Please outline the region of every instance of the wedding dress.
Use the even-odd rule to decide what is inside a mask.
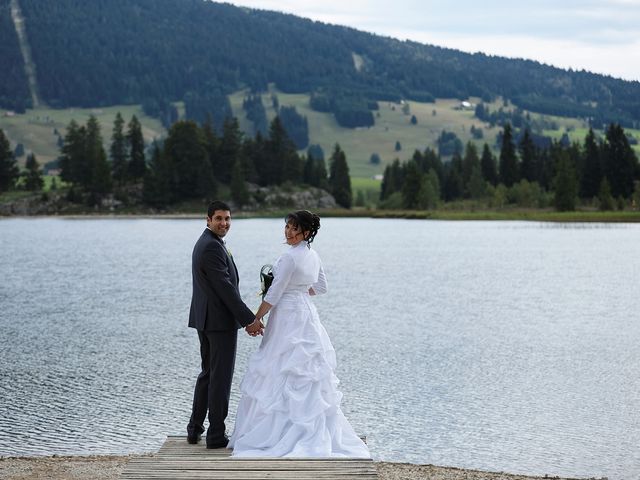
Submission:
[[[304,241],[292,247],[278,259],[273,268],[274,280],[264,300],[273,305],[260,347],[250,358],[247,371],[240,385],[242,395],[236,417],[235,429],[229,443],[235,457],[335,457],[370,458],[369,450],[352,428],[340,408],[342,395],[337,388],[339,382],[334,373],[336,362],[335,352],[308,292],[310,286],[318,294],[326,293],[326,282],[319,256]]]

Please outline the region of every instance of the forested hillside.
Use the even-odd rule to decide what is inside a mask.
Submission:
[[[170,116],[170,102],[184,100],[188,116],[200,120],[210,113],[218,126],[229,109],[225,95],[244,87],[262,92],[271,81],[283,92],[312,92],[312,107],[333,113],[343,126],[371,125],[376,101],[384,100],[482,97],[486,102],[500,96],[521,107],[543,113],[590,118],[596,128],[613,121],[632,128],[640,125],[640,84],[585,72],[566,71],[530,61],[500,58],[401,41],[274,12],[260,11],[200,0],[19,0],[33,57],[42,101],[52,107],[89,106],[142,103],[146,111],[159,117]],[[26,78],[21,68],[21,57],[10,11],[10,0],[0,0],[0,107],[22,110],[31,104]]]

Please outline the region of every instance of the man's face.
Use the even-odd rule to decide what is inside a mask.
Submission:
[[[217,235],[222,238],[228,233],[230,226],[231,222],[231,218],[230,211],[226,210],[215,210],[210,218],[207,215],[207,224],[210,229]]]

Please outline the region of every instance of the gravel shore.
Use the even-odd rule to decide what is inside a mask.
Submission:
[[[0,458],[0,477],[4,480],[29,480],[36,479],[59,480],[117,480],[131,458],[140,458],[140,456],[92,456],[14,457],[6,457]],[[429,465],[419,465],[399,463],[375,462],[380,480],[531,480],[545,478],[552,478],[558,480],[572,480],[559,477],[539,477],[487,472]]]

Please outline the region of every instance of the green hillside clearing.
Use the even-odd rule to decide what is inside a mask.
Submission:
[[[476,143],[480,151],[485,142],[495,149],[495,140],[501,128],[491,127],[475,118],[473,109],[460,109],[460,101],[453,99],[439,99],[434,103],[408,102],[408,108],[399,103],[379,102],[379,110],[374,112],[376,124],[369,128],[350,129],[339,126],[332,114],[317,112],[310,108],[308,94],[287,94],[274,90],[263,96],[263,103],[270,121],[276,114],[271,101],[271,94],[276,93],[280,106],[295,106],[298,112],[307,117],[310,131],[310,144],[320,144],[328,161],[335,144],[339,143],[346,153],[353,181],[354,199],[357,190],[368,192],[378,192],[380,181],[372,178],[383,173],[385,166],[397,158],[403,161],[409,159],[416,149],[423,150],[427,147],[436,148],[437,138],[443,130],[454,132],[464,144],[470,140]],[[157,119],[146,116],[139,105],[120,105],[106,108],[92,109],[42,109],[29,110],[23,115],[8,116],[0,112],[0,126],[10,139],[12,148],[22,142],[27,153],[34,151],[41,165],[58,157],[59,153],[55,131],[64,137],[68,123],[73,119],[82,124],[93,114],[101,124],[105,146],[108,150],[114,118],[117,112],[121,113],[127,123],[134,113],[142,123],[144,136],[147,142],[164,135],[166,131]],[[566,131],[572,141],[583,142],[588,129],[584,121],[570,118],[545,116],[546,119],[555,121],[559,129],[542,133],[559,139]],[[238,119],[242,130],[253,136],[253,126],[247,119],[241,104],[247,92],[239,91],[229,97],[234,114]],[[470,131],[472,126],[483,129],[483,139],[473,139]],[[378,165],[370,164],[370,156],[377,152],[382,162]],[[502,101],[487,105],[493,111],[503,107]],[[627,132],[640,140],[640,130],[626,130]],[[411,115],[416,115],[417,125],[411,124]],[[402,146],[400,151],[395,150],[396,141]],[[633,148],[640,156],[640,145]],[[184,113],[183,106],[179,105],[180,114]],[[22,165],[25,160],[24,156],[18,160]],[[537,114],[531,114],[532,118],[541,117]],[[480,100],[470,99],[473,104]],[[367,198],[375,193],[366,193]]]

